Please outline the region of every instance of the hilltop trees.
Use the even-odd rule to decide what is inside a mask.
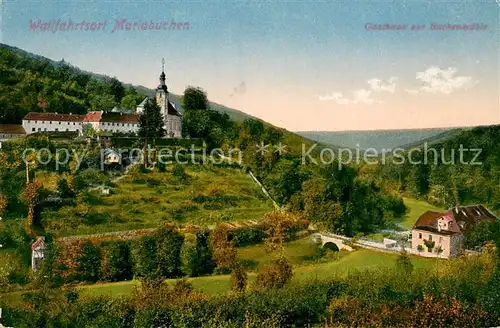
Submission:
[[[0,49],[0,82],[2,89],[0,96],[0,124],[19,124],[28,111],[51,112],[81,114],[86,112],[89,107],[94,111],[103,110],[108,110],[121,103],[125,96],[132,93],[127,90],[131,89],[123,86],[116,78],[112,78],[89,74],[62,61],[56,62],[37,56],[33,56],[20,50],[3,45]],[[144,99],[147,95],[140,95],[135,98],[136,102]],[[124,104],[130,105],[133,101],[129,98]]]
[[[204,140],[207,144],[208,148],[214,148],[221,147],[226,143],[234,141],[237,135],[237,127],[235,122],[231,120],[228,114],[219,112],[211,109],[210,108],[206,93],[201,89],[196,87],[188,87],[185,91],[182,99],[184,111],[183,117],[182,132],[183,137],[199,138]]]
[[[189,86],[185,89],[182,101],[183,103],[183,107],[185,111],[196,110],[209,110],[209,103],[206,92],[201,89],[202,88]]]

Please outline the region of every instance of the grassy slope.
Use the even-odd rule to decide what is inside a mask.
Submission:
[[[446,210],[444,208],[440,208],[432,205],[424,201],[414,199],[410,198],[404,198],[405,205],[409,208],[407,214],[400,223],[403,228],[410,229],[421,215],[425,212],[430,210],[431,211],[441,212]]]
[[[79,219],[74,207],[65,207],[58,211],[45,214],[47,219],[46,230],[55,232],[58,236],[69,235],[76,235],[157,227],[167,222],[174,222],[182,224],[189,224],[212,225],[221,221],[240,221],[260,219],[264,213],[273,210],[272,203],[263,195],[261,191],[247,175],[239,170],[235,169],[200,166],[186,166],[186,171],[190,177],[186,183],[178,183],[170,173],[161,173],[157,172],[146,174],[139,173],[127,176],[118,182],[114,193],[91,205],[90,212],[104,217],[108,216],[108,220],[84,224]],[[212,201],[196,199],[200,196],[209,197]],[[72,226],[71,221],[77,224]]]
[[[440,212],[444,211],[444,208],[440,208],[430,204],[424,201],[411,198],[403,198],[404,202],[407,207],[407,214],[403,218],[399,219],[394,219],[397,224],[406,230],[411,229],[414,224],[421,215],[428,210],[433,211]],[[366,235],[365,238],[377,241],[382,242],[384,238],[393,238],[391,234],[387,232],[379,232]]]
[[[298,265],[298,257],[293,258],[293,255],[290,261],[295,262],[294,275],[292,283],[301,283],[316,279],[328,279],[333,278],[338,275],[346,275],[349,271],[367,269],[371,268],[394,267],[398,255],[366,250],[363,249],[352,252],[342,253],[340,259],[321,263],[313,263]],[[209,276],[189,279],[195,288],[210,294],[223,294],[229,292],[230,288],[230,275],[222,275],[220,276]],[[117,283],[92,285],[83,288],[83,293],[97,295],[107,294],[118,295],[129,295],[137,284],[135,281]],[[241,259],[250,259],[264,265],[270,262],[271,257],[264,252],[261,245],[257,246],[252,246],[251,249],[239,249],[239,255]],[[435,261],[423,258],[412,257],[412,262],[416,269],[429,269],[433,268]],[[249,272],[250,283],[254,281],[256,277],[256,271]],[[290,251],[296,247],[292,246],[287,249]],[[249,253],[255,253],[249,257]],[[170,283],[175,280],[169,280]]]

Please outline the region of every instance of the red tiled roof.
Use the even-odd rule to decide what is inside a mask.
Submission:
[[[494,222],[496,218],[487,208],[482,205],[470,205],[468,206],[457,206],[444,213],[440,213],[431,211],[427,211],[419,217],[414,226],[414,228],[439,232],[438,225],[438,220],[441,218],[451,219],[454,223],[451,229],[446,232],[451,233],[461,233],[470,231],[479,221],[487,221]],[[442,229],[440,232],[444,232]]]
[[[24,120],[48,121],[56,121],[77,122],[82,122],[86,115],[70,114],[45,113],[29,112],[24,118]]]
[[[0,133],[13,134],[26,134],[26,133],[22,125],[6,124],[0,124]]]
[[[433,226],[437,225],[437,221],[442,215],[443,217],[443,213],[436,212],[432,211],[426,211],[425,213],[421,215],[415,223],[414,225],[415,227],[428,226],[432,227]]]
[[[483,221],[495,222],[496,218],[487,208],[482,205],[471,205],[467,206],[457,206],[450,210],[455,220],[460,226],[462,231],[468,231],[472,229],[478,222]]]
[[[38,238],[32,245],[32,251],[33,251],[38,247],[44,245],[45,242],[43,238]]]
[[[85,116],[83,120],[83,122],[100,122],[100,121],[102,117],[102,112],[98,111],[96,112],[88,112]]]

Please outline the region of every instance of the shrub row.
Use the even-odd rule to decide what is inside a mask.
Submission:
[[[181,263],[181,252],[184,242],[184,236],[171,226],[166,226],[155,231],[152,235],[130,240],[109,240],[99,241],[94,239],[76,240],[62,244],[48,251],[48,259],[42,264],[49,267],[44,270],[54,273],[54,279],[61,277],[57,284],[78,281],[94,282],[99,281],[114,281],[129,280],[135,277],[165,277],[169,278],[182,276]]]
[[[235,228],[230,230],[230,234],[234,239],[237,246],[241,246],[260,243],[263,242],[266,237],[266,232],[270,228],[265,222],[257,225],[248,226]],[[309,225],[309,221],[305,220],[295,220],[293,221],[289,221],[285,232],[288,240],[293,239],[298,232],[303,231],[308,229]]]
[[[464,280],[453,276],[448,283],[436,281],[434,276],[423,279],[418,275],[401,275],[394,271],[381,272],[371,271],[359,273],[344,279],[328,281],[312,281],[303,285],[291,285],[282,289],[265,290],[211,297],[193,290],[192,286],[181,280],[173,287],[158,281],[143,281],[142,286],[131,298],[79,296],[77,292],[49,290],[23,295],[23,304],[13,306],[4,304],[4,325],[19,327],[208,327],[305,327],[323,323],[325,327],[478,327],[498,325],[500,317],[499,309],[488,305],[488,297],[495,297],[498,284],[489,286],[487,282],[478,283],[473,279]],[[459,285],[464,288],[477,285],[474,297],[454,293],[448,286]]]

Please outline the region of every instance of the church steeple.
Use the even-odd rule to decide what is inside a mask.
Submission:
[[[159,79],[160,83],[158,87],[158,89],[163,89],[166,93],[167,89],[166,82],[165,83],[166,77],[166,76],[164,72],[164,58],[162,58],[162,71]]]

